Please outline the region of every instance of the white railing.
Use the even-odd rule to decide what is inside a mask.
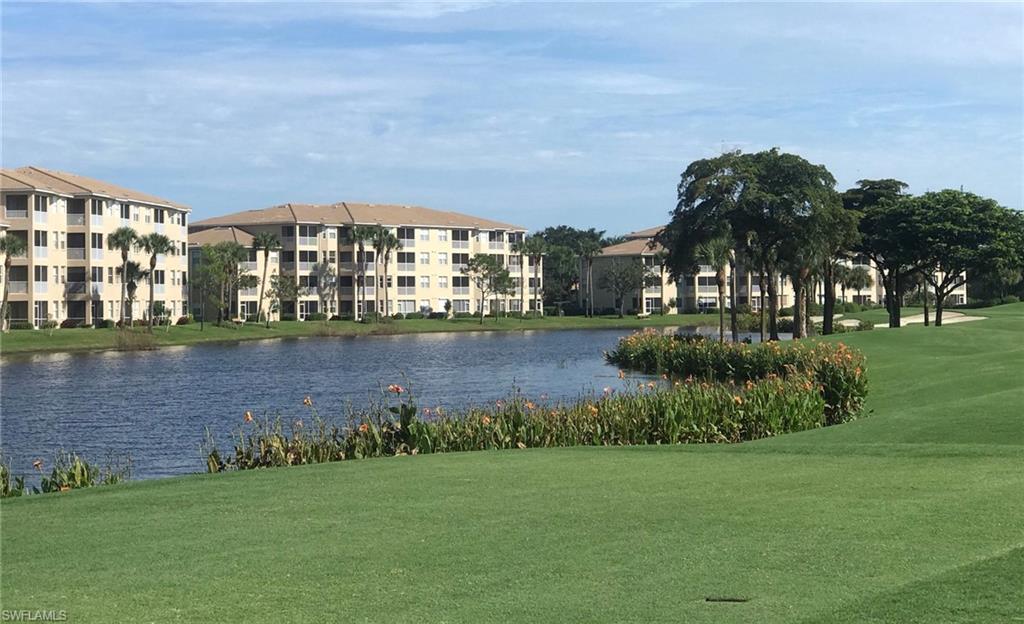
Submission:
[[[350,295],[354,294],[354,288],[352,287],[339,287],[338,290],[339,294],[344,295]]]
[[[398,263],[397,267],[399,271],[415,271],[415,263]]]
[[[403,249],[415,247],[415,239],[399,239],[401,246]]]
[[[154,227],[156,233],[164,234],[165,232],[165,224],[163,223],[156,223],[155,222]]]
[[[90,221],[92,226],[103,226],[104,222],[103,219],[103,215],[92,214]]]
[[[84,260],[86,256],[84,247],[68,247],[67,250],[67,258],[70,260]]]
[[[85,224],[85,214],[73,214],[69,213],[67,216],[67,226],[80,226]]]
[[[457,273],[461,273],[467,266],[467,264],[453,264],[452,267],[453,272]]]
[[[299,269],[302,271],[307,271],[311,270],[317,262],[301,261],[299,263]]]
[[[308,237],[310,236],[298,236],[298,245],[314,246],[318,244],[316,236]]]
[[[257,263],[253,261],[244,261],[240,263],[240,269],[243,271],[255,271],[257,268]]]
[[[104,249],[91,248],[91,259],[94,261],[102,261],[104,258]]]
[[[468,295],[470,288],[468,287],[453,287],[453,295]]]
[[[44,294],[48,291],[49,285],[48,287],[48,282],[42,282],[36,281],[38,282],[34,282],[34,292],[37,294]]]
[[[38,224],[46,224],[48,219],[48,212],[40,211],[34,211],[34,222]]]
[[[33,252],[35,259],[44,258],[48,257],[48,247],[33,246]]]
[[[20,218],[27,218],[28,215],[27,210],[18,210],[6,209],[5,211],[6,217],[11,219]]]
[[[398,295],[415,295],[416,290],[415,286],[411,287],[406,286],[404,287],[398,287]]]
[[[505,242],[501,241],[489,241],[489,249],[504,249]]]
[[[9,281],[9,294],[28,294],[28,281]]]
[[[469,249],[469,241],[464,241],[456,240],[452,242],[452,248],[459,249]]]
[[[157,294],[165,294],[166,290],[166,288],[164,284],[155,284],[154,287],[154,293]]]
[[[254,287],[249,288],[243,288],[239,290],[239,296],[252,297],[258,296],[258,288]]]
[[[92,282],[90,289],[91,294],[94,296],[102,296],[103,292],[103,284],[99,282]]]

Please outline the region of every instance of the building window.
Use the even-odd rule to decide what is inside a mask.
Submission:
[[[34,246],[43,248],[47,247],[48,241],[47,232],[43,230],[34,230]]]
[[[452,253],[452,264],[454,270],[459,271],[467,265],[469,261],[469,254],[465,253]]]
[[[131,216],[131,212],[130,205],[126,203],[122,203],[120,206],[120,218],[125,221],[130,220]]]
[[[452,311],[455,313],[465,313],[470,311],[470,304],[469,300],[465,299],[456,299],[452,301]]]
[[[437,281],[439,288],[446,289],[448,288],[448,276],[438,276]]]
[[[438,264],[443,265],[448,265],[448,253],[444,252],[440,252],[437,254]]]
[[[165,211],[162,209],[154,209],[154,223],[165,224]]]
[[[420,252],[419,257],[419,264],[424,265],[430,265],[430,256],[429,252]]]
[[[293,226],[281,226],[281,238],[293,238],[295,231]]]
[[[411,252],[398,252],[397,256],[398,270],[412,271],[415,270],[415,253]]]
[[[453,294],[460,294],[469,295],[469,276],[455,276],[452,278]]]
[[[93,233],[90,235],[91,239],[91,248],[96,249],[103,250],[103,235],[100,233]]]
[[[397,230],[397,237],[404,247],[412,247],[415,243],[415,228],[399,227]]]
[[[419,229],[419,240],[424,241],[430,241],[430,230],[426,228]]]
[[[437,231],[438,240],[443,242],[449,240],[449,235],[448,230],[441,229]]]
[[[419,286],[422,288],[430,288],[430,277],[425,275],[424,276],[420,276],[419,281]]]
[[[452,246],[455,248],[469,248],[469,242],[470,234],[469,230],[452,230]]]
[[[398,295],[406,295],[415,294],[415,276],[397,276]]]
[[[400,313],[412,313],[417,311],[416,302],[415,300],[400,300],[396,303],[398,304],[397,311]]]

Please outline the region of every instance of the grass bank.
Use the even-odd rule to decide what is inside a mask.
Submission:
[[[403,320],[377,324],[366,324],[349,321],[310,322],[288,321],[272,323],[269,329],[260,324],[247,324],[241,327],[227,326],[218,327],[210,322],[202,329],[199,323],[154,329],[156,347],[205,343],[304,337],[351,336],[361,335],[475,331],[510,331],[578,329],[634,329],[646,327],[693,325],[718,325],[717,315],[688,314],[677,315],[653,316],[641,319],[633,317],[620,318],[609,316],[592,318],[580,317],[550,317],[534,319],[486,319],[482,325],[478,319],[433,320],[429,319]],[[0,355],[10,355],[37,352],[62,352],[116,349],[117,329],[76,328],[47,330],[16,330],[0,335]],[[133,331],[145,331],[142,327]]]
[[[852,423],[738,445],[520,450],[405,457],[179,478],[8,500],[1,503],[2,609],[66,609],[71,621],[271,621],[786,622],[1014,622],[1024,601],[1024,534],[1018,519],[1024,515],[1024,423],[1019,410],[1024,398],[1024,303],[977,311],[990,320],[938,328],[921,326],[837,336],[868,355],[870,416]],[[708,597],[743,599],[747,602],[708,602]]]

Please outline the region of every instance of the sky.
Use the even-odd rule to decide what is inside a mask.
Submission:
[[[4,4],[0,5],[2,92],[2,166],[35,165],[80,173],[191,205],[192,220],[283,203],[357,201],[422,205],[488,217],[537,229],[558,223],[622,233],[668,221],[681,171],[692,161],[730,150],[756,151],[776,146],[829,168],[841,191],[863,178],[899,177],[915,192],[959,187],[1024,209],[1024,4],[998,4],[728,4],[350,3]]]

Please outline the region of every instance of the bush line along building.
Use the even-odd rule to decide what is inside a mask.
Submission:
[[[9,313],[12,323],[27,322],[39,327],[50,321],[68,325],[89,324],[103,320],[120,318],[119,303],[121,296],[121,253],[108,247],[108,236],[120,226],[130,226],[139,234],[162,233],[173,242],[176,253],[160,257],[152,282],[155,297],[172,317],[187,312],[187,272],[185,256],[189,207],[164,199],[79,175],[34,167],[0,170],[1,230],[5,235],[22,238],[28,253],[12,259],[10,275],[3,275],[9,289]],[[135,301],[131,306],[132,318],[141,319],[148,305],[150,281],[139,282]],[[150,258],[139,250],[133,250],[129,258],[148,268]]]
[[[605,247],[592,260],[594,307],[596,311],[611,311],[618,308],[618,302],[609,290],[600,288],[601,278],[614,262],[639,261],[649,268],[651,274],[658,277],[653,285],[638,290],[626,304],[626,310],[630,313],[659,314],[665,306],[665,312],[671,314],[705,310],[716,308],[718,304],[718,289],[716,271],[709,265],[700,265],[696,274],[687,276],[678,283],[672,280],[667,270],[662,272],[658,257],[663,248],[653,240],[665,226],[658,226],[626,234],[624,242]],[[884,299],[884,290],[881,277],[874,264],[865,256],[855,255],[845,262],[848,266],[866,268],[874,283],[869,287],[845,292],[840,285],[836,286],[837,300],[868,305],[879,305]],[[760,310],[760,275],[747,269],[740,260],[737,264],[735,279],[737,305],[750,306],[752,310]],[[793,286],[783,275],[776,282],[780,308],[792,306],[794,302]],[[967,289],[966,280],[950,294],[950,303],[962,304],[967,302]],[[581,267],[582,280],[579,294],[581,307],[587,292],[588,272],[584,263]],[[824,297],[824,284],[818,281],[813,284],[813,301],[822,304]],[[732,272],[727,269],[726,306],[729,302],[734,283]]]
[[[288,204],[241,212],[195,222],[190,228],[191,262],[199,262],[201,245],[227,241],[237,242],[251,250],[244,269],[262,278],[263,253],[253,248],[253,236],[262,231],[276,234],[282,249],[271,254],[267,273],[293,276],[301,290],[298,301],[281,301],[280,317],[302,319],[316,313],[351,317],[363,315],[361,277],[357,262],[365,263],[367,313],[380,312],[390,314],[444,312],[449,304],[452,313],[479,312],[480,298],[474,283],[460,272],[475,253],[494,255],[509,271],[515,285],[514,292],[486,300],[485,313],[537,310],[542,277],[541,268],[514,252],[514,245],[525,237],[526,228],[468,215],[414,206],[341,202],[330,205]],[[369,241],[364,243],[365,258],[359,258],[358,244],[351,235],[354,226],[382,226],[396,235],[401,247],[389,255],[387,269]],[[241,318],[253,317],[258,307],[259,287],[238,292],[236,311]],[[201,297],[193,293],[193,313],[199,313]],[[321,282],[325,275],[336,279],[328,290]],[[269,296],[265,294],[264,310],[269,309]]]

